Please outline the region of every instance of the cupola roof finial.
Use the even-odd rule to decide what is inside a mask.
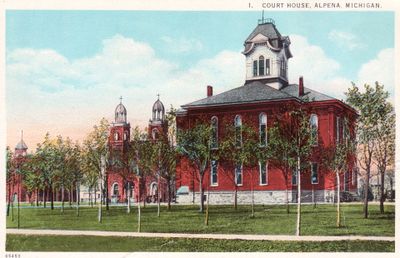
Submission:
[[[123,99],[121,95],[120,97],[120,104],[122,104],[122,99]]]

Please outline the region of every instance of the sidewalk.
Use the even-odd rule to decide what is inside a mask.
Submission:
[[[172,238],[218,239],[241,240],[255,240],[278,241],[310,241],[314,242],[331,241],[367,240],[368,241],[395,241],[395,237],[375,236],[305,236],[283,235],[251,235],[229,234],[199,234],[177,233],[147,233],[127,232],[105,231],[96,231],[74,230],[55,230],[21,229],[6,229],[7,234],[39,235],[51,235],[74,236],[82,235],[85,236],[104,236],[127,237]]]

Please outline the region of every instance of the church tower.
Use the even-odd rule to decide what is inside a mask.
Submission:
[[[158,98],[153,105],[152,110],[152,117],[149,122],[148,131],[149,135],[151,139],[156,140],[163,136],[167,135],[168,125],[168,124],[165,118],[165,109],[163,104],[160,100],[158,94]]]
[[[246,56],[246,80],[245,85],[254,81],[259,81],[272,87],[279,90],[288,85],[288,59],[292,57],[289,47],[291,43],[288,36],[282,36],[275,26],[275,22],[271,19],[262,19],[258,21],[257,26],[244,42],[245,51],[241,52]]]
[[[21,138],[20,142],[16,145],[15,150],[15,156],[18,157],[25,157],[27,153],[27,150],[28,148],[23,139],[23,131],[21,131]]]
[[[124,152],[128,147],[130,139],[130,125],[127,121],[127,111],[125,107],[122,103],[122,98],[121,96],[120,101],[120,102],[115,109],[115,119],[111,126],[109,137],[109,143],[112,149],[113,150],[120,151]]]

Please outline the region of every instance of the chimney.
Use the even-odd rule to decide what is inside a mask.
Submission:
[[[207,87],[207,97],[209,97],[213,96],[213,87],[209,85]]]
[[[303,80],[303,76],[300,76],[299,79],[299,97],[304,95],[304,87]]]

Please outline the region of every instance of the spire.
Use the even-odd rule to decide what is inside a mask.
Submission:
[[[23,130],[21,130],[21,138],[19,142],[16,146],[15,149],[17,150],[21,150],[26,151],[28,148],[23,139]]]
[[[122,104],[122,99],[123,99],[121,95],[120,97],[120,104]]]

